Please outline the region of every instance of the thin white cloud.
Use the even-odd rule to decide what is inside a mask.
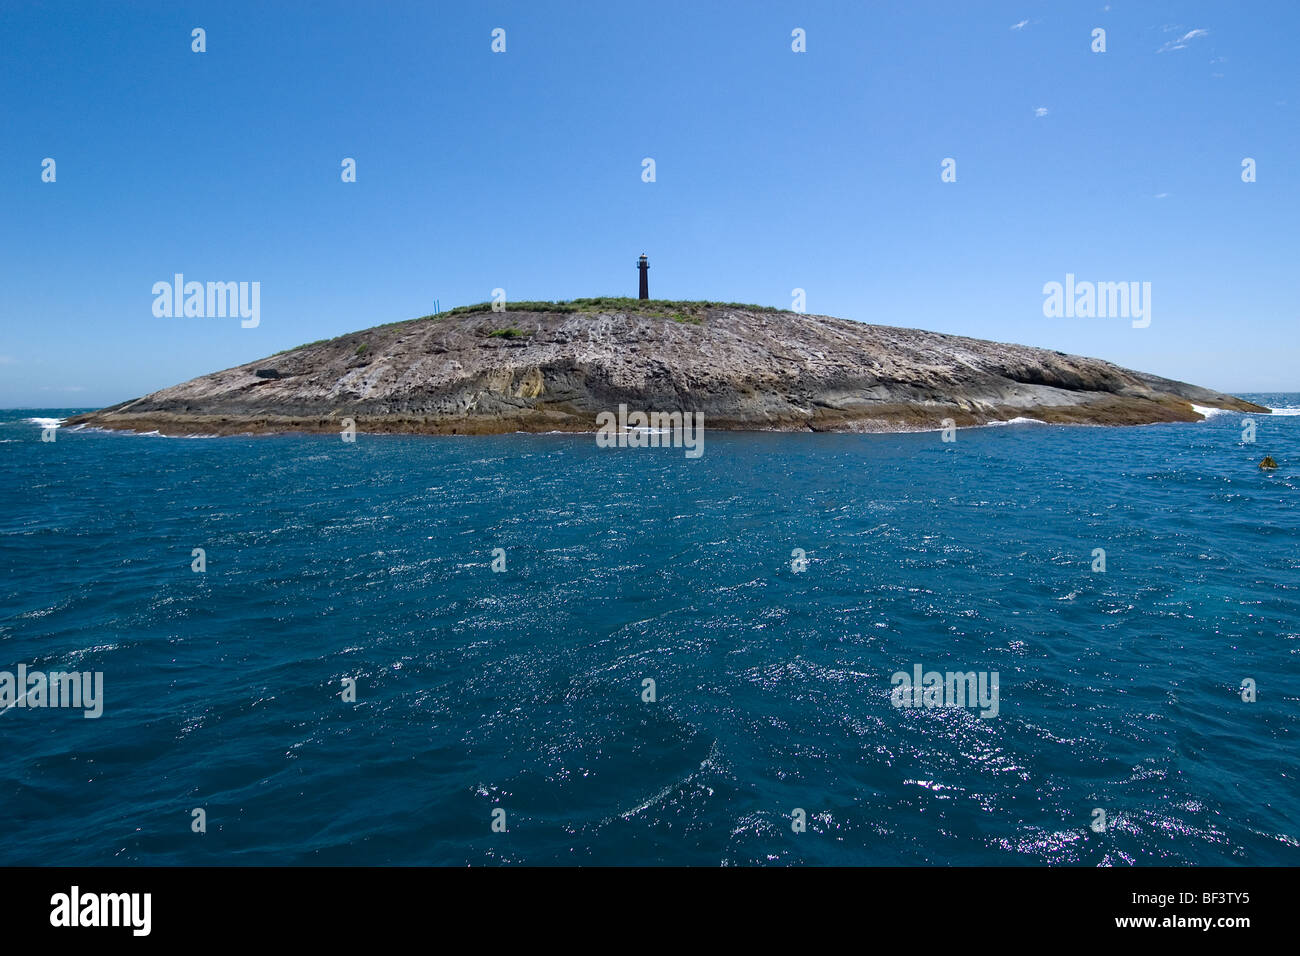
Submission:
[[[1193,40],[1208,36],[1209,30],[1199,28],[1188,31],[1176,39],[1168,41],[1155,52],[1162,53],[1185,49],[1189,43]]]
[[[1041,106],[1035,109],[1034,114],[1036,118],[1040,118],[1048,115],[1049,111],[1047,107]]]
[[[1154,199],[1162,199],[1168,197],[1169,194],[1166,191],[1161,193],[1155,194]]]
[[[10,365],[17,364],[17,360],[11,356],[5,355],[0,355],[0,365]]]
[[[1016,31],[1021,30],[1031,22],[1027,18],[1011,26],[1010,29]]]

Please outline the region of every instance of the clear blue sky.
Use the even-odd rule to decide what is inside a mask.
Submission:
[[[6,3],[0,6],[0,181],[3,185],[0,406],[100,406],[323,337],[483,300],[501,286],[513,300],[636,293],[635,256],[649,253],[653,296],[790,305],[792,288],[805,288],[808,312],[1054,347],[1226,390],[1300,390],[1298,263],[1300,4],[1154,2],[618,3],[528,1],[524,3]],[[1044,318],[1042,286],[1070,272],[1085,280],[1152,282],[1152,325],[1134,330],[1125,319]],[[261,326],[244,330],[237,319],[153,317],[151,286],[178,271],[195,280],[261,282]],[[340,182],[342,158],[357,159],[358,182]],[[490,52],[492,28],[507,29],[507,53]],[[1107,29],[1107,53],[1090,52],[1092,28]],[[207,30],[207,53],[191,53],[190,30]],[[956,158],[958,182],[940,183],[943,158]],[[1257,160],[1258,182],[1241,182],[1242,158]],[[807,53],[790,51],[793,28],[807,30]],[[57,160],[57,182],[41,182],[42,158]],[[641,160],[656,159],[657,183],[641,182]]]

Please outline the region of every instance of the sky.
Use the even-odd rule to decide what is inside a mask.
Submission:
[[[498,287],[513,301],[636,294],[636,256],[649,255],[651,296],[789,306],[802,288],[808,312],[1060,349],[1226,391],[1300,391],[1300,308],[1296,293],[1300,183],[1300,3],[1099,2],[602,2],[23,3],[0,1],[0,407],[100,407],[314,340],[490,299]],[[152,287],[179,272],[189,281],[260,282],[259,325],[245,329],[238,317],[156,317]],[[1150,326],[1136,329],[1126,317],[1046,317],[1044,284],[1077,281],[1150,282]],[[343,159],[356,160],[356,182],[343,182]],[[943,160],[955,160],[956,182],[942,182]],[[1255,160],[1255,182],[1242,182],[1243,159]],[[206,52],[193,52],[193,29],[205,30]],[[1106,52],[1093,52],[1094,29],[1105,29]],[[505,30],[505,53],[491,50],[496,28]],[[643,159],[654,159],[655,181],[643,181]],[[806,51],[794,52],[793,30],[804,30]]]

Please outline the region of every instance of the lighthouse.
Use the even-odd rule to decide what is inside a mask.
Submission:
[[[643,300],[648,300],[648,261],[647,256],[643,253],[639,258],[638,262],[639,278],[639,290],[638,299]]]

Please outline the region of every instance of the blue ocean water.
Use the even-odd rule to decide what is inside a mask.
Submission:
[[[706,433],[705,455],[692,461],[678,449],[597,449],[592,436],[380,437],[287,436],[180,439],[61,430],[47,443],[33,419],[67,416],[60,410],[0,411],[0,666],[103,672],[104,716],[85,720],[80,711],[12,708],[0,714],[1,864],[1300,864],[1300,416],[1256,416],[1257,442],[1244,443],[1239,413],[1193,424],[1114,429],[1027,424],[960,431],[953,444],[929,434],[851,436]],[[890,702],[891,674],[915,666],[1000,673],[999,714],[986,719],[970,708],[898,709]],[[1300,395],[1253,396],[1295,412]],[[206,811],[207,833],[192,832],[193,809]],[[193,548],[206,549],[206,572],[192,571]],[[342,699],[344,678],[356,679],[356,703]],[[1244,679],[1256,681],[1258,700],[1242,702]],[[504,809],[506,832],[492,832],[493,810]],[[792,831],[794,810],[806,812],[807,832]],[[1106,550],[1106,571],[1092,571],[1095,548]],[[656,701],[642,700],[643,679],[655,680]],[[505,549],[505,571],[492,571],[494,548]],[[1281,463],[1274,473],[1256,467],[1266,453]]]

